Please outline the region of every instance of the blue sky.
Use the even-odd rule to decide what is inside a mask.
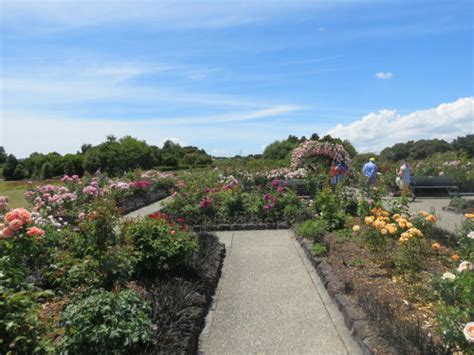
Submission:
[[[289,135],[330,134],[350,139],[360,151],[377,150],[400,141],[423,138],[451,138],[474,132],[473,53],[473,1],[414,0],[250,1],[37,1],[33,2],[1,0],[1,144],[10,152],[23,157],[34,151],[74,152],[84,143],[99,143],[109,134],[120,136],[129,134],[157,145],[170,138],[182,143],[196,145],[215,155],[260,153],[266,144]]]

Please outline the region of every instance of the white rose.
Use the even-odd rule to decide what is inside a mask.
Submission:
[[[442,279],[446,280],[451,282],[455,280],[456,276],[452,273],[451,272],[447,272],[442,275]]]
[[[464,261],[460,263],[457,269],[458,272],[462,272],[468,270],[472,270],[473,268],[473,266],[471,262],[467,261]]]
[[[473,239],[474,239],[474,231],[471,231],[467,236],[468,238]]]
[[[474,322],[468,322],[465,326],[463,330],[463,333],[467,341],[471,343],[474,343]]]

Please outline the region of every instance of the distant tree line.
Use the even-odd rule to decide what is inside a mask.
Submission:
[[[277,140],[270,144],[266,147],[263,153],[263,159],[278,160],[289,159],[293,150],[303,142],[308,139],[304,136],[298,138],[297,136],[289,135],[287,139],[283,140]],[[355,156],[357,152],[355,148],[350,141],[346,140],[342,140],[338,138],[334,138],[329,135],[320,138],[318,134],[313,133],[309,139],[312,140],[324,142],[329,142],[337,144],[342,144],[351,157]]]
[[[212,158],[202,149],[191,146],[182,147],[178,144],[169,140],[165,142],[162,148],[147,143],[130,136],[126,136],[118,139],[110,134],[104,142],[97,145],[83,144],[80,151],[75,154],[62,155],[55,152],[44,154],[35,152],[25,159],[18,159],[12,154],[7,155],[4,148],[0,146],[0,163],[3,167],[2,175],[7,180],[19,180],[27,178],[38,178],[47,179],[65,174],[82,176],[85,172],[94,173],[98,170],[112,176],[120,176],[125,172],[139,168],[144,169],[160,166],[171,168],[177,168],[183,165],[187,166],[206,165],[212,163]]]
[[[380,153],[380,157],[384,158],[390,161],[398,161],[406,159],[413,160],[420,160],[431,156],[436,153],[441,153],[449,151],[463,152],[471,158],[474,157],[474,134],[469,134],[469,135],[457,137],[450,143],[444,140],[438,139],[425,140],[409,141],[405,143],[398,143],[390,147],[383,149]]]

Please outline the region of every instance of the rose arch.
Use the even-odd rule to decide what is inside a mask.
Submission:
[[[348,168],[350,169],[351,165],[351,159],[349,153],[344,149],[343,145],[326,142],[322,142],[310,140],[307,140],[298,147],[293,150],[291,161],[291,169],[297,169],[303,167],[308,167],[313,162],[315,158],[322,158],[327,161],[344,161]]]

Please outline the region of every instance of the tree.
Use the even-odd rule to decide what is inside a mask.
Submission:
[[[6,181],[7,180],[14,180],[14,173],[16,168],[18,164],[18,162],[16,158],[13,154],[9,154],[4,165],[3,170],[3,175]]]
[[[82,144],[81,147],[81,154],[85,154],[91,147],[92,149],[92,145],[90,144]]]
[[[13,174],[13,180],[20,180],[24,179],[28,177],[28,171],[20,162],[16,167]]]
[[[174,155],[167,153],[166,152],[163,156],[163,165],[170,167],[177,167],[179,166],[179,162],[177,158]]]
[[[52,168],[51,164],[48,162],[47,162],[43,164],[41,168],[40,175],[41,179],[49,179],[53,177]]]
[[[0,164],[2,164],[6,162],[7,156],[7,155],[3,146],[0,146]]]
[[[468,135],[461,137],[462,136],[455,138],[451,144],[455,150],[459,151],[463,151],[467,153],[469,157],[473,157],[474,155],[474,134],[468,134]]]
[[[287,140],[278,141],[278,140],[268,145],[265,149],[263,153],[263,158],[265,159],[278,160],[287,159],[290,155],[293,150],[298,146],[299,142],[297,138],[293,136],[289,136]]]

